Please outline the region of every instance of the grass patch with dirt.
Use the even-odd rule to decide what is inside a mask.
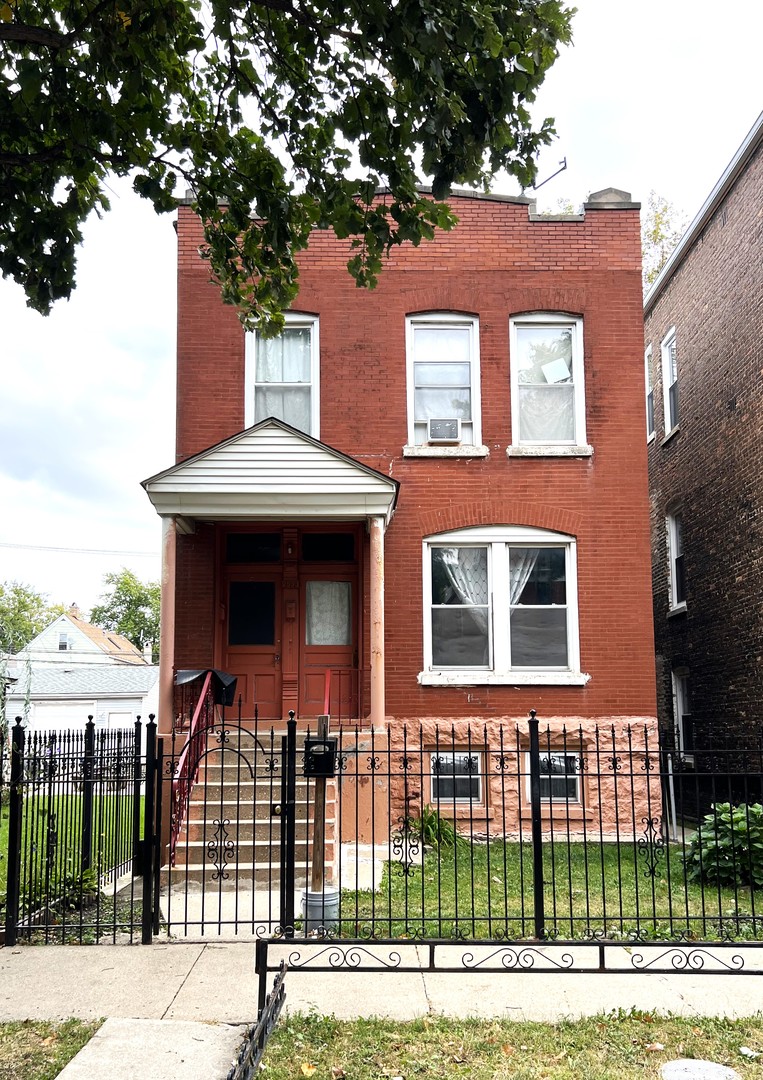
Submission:
[[[293,1015],[280,1021],[266,1049],[264,1076],[270,1080],[380,1080],[427,1080],[446,1076],[455,1080],[580,1080],[633,1080],[633,1076],[658,1078],[664,1062],[680,1058],[706,1059],[734,1068],[746,1080],[763,1079],[763,1018],[737,1020],[669,1017],[633,1011],[555,1024],[428,1018],[407,1023],[379,1020],[342,1021],[310,1015]]]
[[[0,1080],[52,1080],[89,1040],[101,1025],[102,1021],[88,1022],[73,1019],[58,1023],[35,1021],[25,1021],[0,1024]]]

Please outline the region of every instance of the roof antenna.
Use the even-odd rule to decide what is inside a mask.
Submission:
[[[567,168],[567,161],[566,156],[559,163],[560,167],[556,171],[540,183],[533,186],[533,190],[537,191],[541,187],[558,175]]]

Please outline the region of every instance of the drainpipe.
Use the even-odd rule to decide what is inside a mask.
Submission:
[[[159,735],[170,734],[172,730],[174,706],[174,658],[175,612],[176,552],[176,527],[174,518],[164,517],[162,521],[162,564],[160,642],[159,681],[159,698],[157,731]]]
[[[370,517],[370,661],[371,665],[370,678],[371,709],[370,714],[371,726],[375,728],[383,726],[386,717],[385,694],[384,612],[384,518],[379,516]]]

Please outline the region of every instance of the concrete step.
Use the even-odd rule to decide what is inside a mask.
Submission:
[[[218,829],[215,820],[227,820],[226,831],[240,842],[248,841],[252,839],[279,845],[282,829],[279,818],[252,818],[244,807],[240,808],[241,816],[236,818],[234,806],[229,812],[221,814],[210,813],[207,806],[206,818],[191,813],[181,831],[181,838],[189,837],[191,840],[204,842],[212,838]],[[313,835],[314,819],[296,819],[296,841],[302,841]],[[333,837],[335,824],[333,819],[327,819],[326,824],[326,837]]]

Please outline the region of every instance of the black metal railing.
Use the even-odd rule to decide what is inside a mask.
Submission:
[[[98,730],[91,716],[83,729],[60,732],[26,731],[19,717],[12,729],[8,751],[10,764],[1,802],[8,821],[5,868],[3,921],[6,945],[22,940],[49,943],[132,939],[143,925],[139,876],[150,879],[153,811],[150,805],[147,825],[146,811],[154,781],[147,771],[143,743],[153,749],[156,726],[151,722],[145,728],[139,720],[128,730]]]
[[[249,1028],[236,1059],[227,1076],[227,1080],[252,1080],[259,1075],[261,1062],[269,1039],[276,1026],[285,1001],[285,980],[287,969],[285,962],[281,960],[271,993],[258,1002],[258,1022]],[[261,970],[267,970],[267,952],[261,960]],[[258,956],[263,951],[258,942]]]

